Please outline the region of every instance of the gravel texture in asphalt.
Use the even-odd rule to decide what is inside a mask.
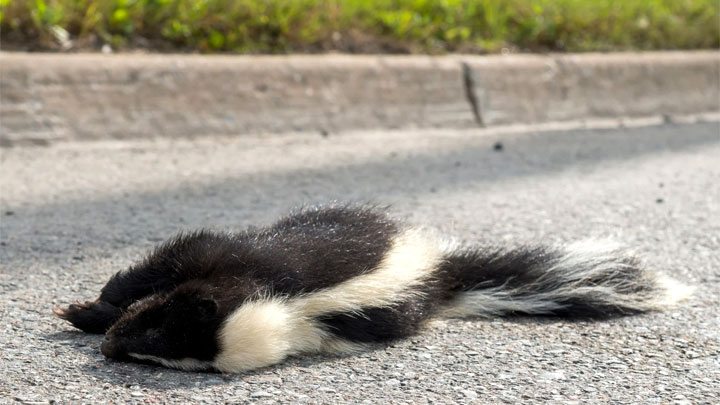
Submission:
[[[642,403],[711,404],[720,402],[720,163],[719,125],[715,121],[694,124],[565,131],[498,133],[491,130],[438,130],[177,140],[77,143],[2,149],[0,212],[0,403],[207,403],[240,402],[277,403]],[[694,298],[671,311],[599,322],[525,318],[502,319],[438,320],[418,336],[350,357],[297,357],[277,366],[242,375],[186,372],[105,360],[99,351],[101,336],[81,334],[51,315],[52,306],[95,298],[110,275],[138,259],[152,246],[181,230],[198,228],[237,229],[268,223],[294,206],[333,200],[388,203],[394,215],[478,243],[531,243],[568,242],[587,237],[611,237],[640,251],[647,265],[698,287]]]

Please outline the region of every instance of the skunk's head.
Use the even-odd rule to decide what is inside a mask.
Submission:
[[[207,369],[212,367],[212,362],[218,351],[217,331],[222,321],[218,309],[218,304],[205,288],[189,285],[177,289],[167,296],[154,295],[137,302],[107,331],[101,350],[106,357],[118,360],[161,364],[168,367],[190,370]]]

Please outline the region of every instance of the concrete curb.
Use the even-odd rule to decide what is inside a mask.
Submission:
[[[51,54],[0,53],[0,141],[5,145],[72,139],[116,139],[160,136],[169,137],[303,131],[329,131],[370,128],[457,127],[623,117],[694,114],[720,111],[720,53],[712,51],[651,53],[484,56],[357,56],[341,55],[253,56]]]

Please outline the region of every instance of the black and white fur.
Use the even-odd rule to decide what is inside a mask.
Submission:
[[[636,258],[605,242],[585,242],[562,247],[540,247],[510,250],[460,246],[438,238],[433,232],[407,226],[389,219],[383,211],[363,207],[339,206],[307,209],[284,218],[268,228],[231,234],[205,231],[179,235],[156,249],[142,262],[114,275],[102,290],[98,300],[57,310],[56,314],[86,332],[107,334],[100,350],[107,358],[154,363],[187,370],[212,369],[224,372],[241,372],[278,363],[292,355],[311,352],[346,353],[360,350],[372,343],[389,341],[415,334],[432,316],[498,316],[514,314],[590,317],[630,314],[666,308],[689,294],[690,289],[668,278],[642,269]]]

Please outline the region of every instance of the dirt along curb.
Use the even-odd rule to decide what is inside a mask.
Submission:
[[[50,54],[0,53],[0,144],[5,145],[44,143],[60,140],[119,139],[145,137],[180,137],[304,131],[333,132],[343,130],[378,128],[465,127],[557,121],[713,113],[720,111],[720,53],[713,51],[601,54],[472,56],[360,56],[340,55],[250,56]]]

